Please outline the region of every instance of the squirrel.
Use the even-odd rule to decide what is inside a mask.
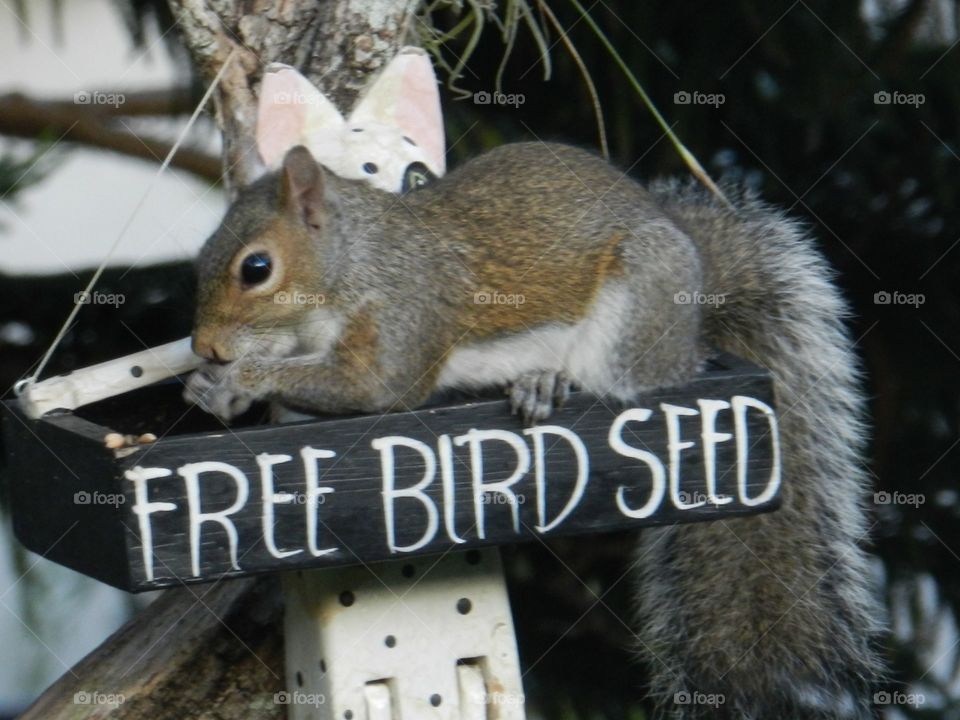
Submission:
[[[195,352],[209,361],[186,381],[185,398],[228,421],[259,400],[320,412],[380,412],[417,408],[436,390],[505,387],[513,410],[529,424],[546,419],[574,388],[626,403],[644,391],[691,380],[715,348],[747,358],[771,371],[780,412],[783,463],[782,508],[772,514],[644,530],[638,555],[638,645],[651,670],[651,692],[662,716],[782,719],[873,718],[872,689],[883,669],[873,646],[882,626],[861,544],[866,534],[864,473],[859,459],[865,433],[858,370],[843,320],[847,312],[826,263],[799,225],[742,191],[728,207],[704,191],[675,182],[644,187],[588,151],[560,144],[522,143],[497,147],[403,197],[330,174],[301,145],[288,151],[280,168],[243,189],[199,254],[198,306],[192,338]],[[707,305],[679,300],[696,292],[723,297],[724,302]],[[718,705],[683,702],[685,693],[713,694]]]

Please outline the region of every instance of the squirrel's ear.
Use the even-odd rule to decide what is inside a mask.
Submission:
[[[344,123],[342,116],[333,104],[311,83],[295,69],[287,65],[273,63],[265,69],[260,88],[256,129],[257,149],[268,169],[276,169],[288,150],[296,145],[309,144],[311,137],[325,130],[339,130]]]
[[[429,55],[421,48],[406,46],[399,51],[367,90],[350,115],[350,123],[361,125],[370,120],[401,128],[402,133],[424,150],[430,170],[439,177],[445,173],[445,135],[437,81]]]
[[[324,173],[322,167],[316,162],[308,149],[301,144],[286,152],[280,174],[280,203],[282,207],[302,218],[311,226],[319,227],[324,211]]]

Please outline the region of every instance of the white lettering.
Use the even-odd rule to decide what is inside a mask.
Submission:
[[[745,506],[756,506],[767,502],[775,496],[781,484],[781,468],[778,421],[772,408],[761,401],[751,397],[738,395],[732,398],[732,406],[734,414],[737,452],[737,470],[739,499]],[[747,470],[749,455],[746,411],[751,407],[761,411],[765,416],[769,424],[772,447],[772,466],[767,486],[762,493],[752,498],[748,496]]]
[[[503,495],[511,510],[514,531],[519,533],[519,501],[511,487],[528,472],[530,465],[530,455],[528,447],[521,437],[512,432],[503,430],[481,430],[471,429],[466,434],[454,438],[454,442],[458,447],[468,443],[470,449],[473,497],[475,515],[477,524],[478,538],[486,539],[485,527],[484,494],[491,493]],[[517,463],[511,475],[504,480],[488,483],[483,483],[483,456],[481,444],[487,441],[502,441],[511,446],[516,453]]]
[[[189,516],[189,535],[192,573],[194,577],[200,576],[200,541],[201,527],[204,522],[214,522],[220,524],[227,534],[232,568],[240,570],[238,563],[238,535],[236,526],[228,517],[241,509],[246,503],[249,493],[249,484],[246,475],[239,469],[232,465],[222,462],[198,462],[184,465],[177,470],[184,479],[187,493]],[[226,474],[233,479],[237,487],[237,495],[233,504],[225,510],[211,513],[200,513],[199,475],[213,472]]]
[[[629,421],[646,422],[651,416],[653,411],[643,408],[634,408],[622,412],[613,422],[608,434],[608,444],[618,454],[645,462],[650,469],[652,482],[650,498],[642,507],[635,509],[628,507],[625,498],[625,486],[620,486],[617,491],[616,500],[617,507],[624,516],[636,519],[642,519],[653,515],[662,503],[666,488],[665,469],[657,456],[651,452],[634,448],[623,441],[622,433],[625,426]]]
[[[432,541],[436,534],[439,522],[438,511],[434,502],[423,490],[433,482],[436,472],[436,456],[430,447],[422,442],[402,436],[391,436],[372,440],[372,447],[381,453],[382,480],[383,486],[382,497],[388,547],[391,553],[411,552],[423,547]],[[395,500],[402,497],[412,498],[420,501],[427,513],[427,526],[421,537],[417,542],[404,546],[397,546],[396,541],[395,514],[394,507]],[[408,488],[396,489],[394,448],[398,446],[407,447],[420,453],[425,463],[424,474],[420,481]]]
[[[694,442],[680,440],[680,416],[697,416],[699,411],[689,408],[661,402],[660,409],[664,412],[667,424],[669,465],[669,480],[671,500],[677,509],[682,510],[691,509],[706,504],[706,498],[693,502],[686,502],[682,496],[679,485],[680,475],[681,451],[694,446]]]
[[[524,430],[524,434],[532,436],[534,445],[534,456],[535,478],[537,490],[537,507],[539,524],[535,527],[540,534],[548,532],[561,524],[577,506],[584,495],[589,477],[589,458],[587,449],[582,440],[571,430],[558,426],[537,426]],[[574,488],[564,508],[549,524],[546,518],[546,498],[547,494],[545,472],[546,474],[544,434],[555,435],[566,440],[573,449],[577,459],[577,476]]]
[[[142,554],[146,580],[154,581],[152,527],[149,515],[158,512],[169,512],[177,509],[177,504],[166,502],[148,502],[147,480],[172,476],[172,471],[165,468],[144,468],[138,465],[132,469],[125,471],[125,476],[134,483],[136,502],[132,509],[137,514],[142,546]]]
[[[716,419],[719,411],[731,408],[730,403],[722,400],[704,399],[698,401],[702,418],[701,427],[701,435],[703,447],[707,494],[707,501],[714,505],[723,505],[733,501],[732,496],[717,496],[716,457],[716,444],[732,440],[733,435],[729,433],[721,433],[716,431]]]
[[[261,483],[262,515],[261,519],[264,542],[269,553],[276,558],[282,558],[301,553],[303,549],[284,551],[277,549],[274,531],[275,521],[274,504],[289,504],[295,500],[295,495],[284,492],[277,493],[274,489],[273,465],[279,464],[291,461],[293,456],[283,454],[273,455],[266,453],[262,453],[257,456],[257,462],[260,469]]]

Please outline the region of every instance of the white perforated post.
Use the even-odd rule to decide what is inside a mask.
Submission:
[[[293,573],[284,577],[286,665],[288,720],[523,720],[524,701],[514,629],[498,551],[488,549],[347,568]]]

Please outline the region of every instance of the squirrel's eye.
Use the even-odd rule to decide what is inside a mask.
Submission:
[[[408,165],[404,172],[401,191],[405,193],[423,186],[436,179],[436,177],[422,162],[415,162]]]
[[[245,285],[250,286],[260,284],[269,278],[272,270],[272,262],[270,256],[265,253],[252,253],[244,258],[241,265],[240,272],[242,281]]]

